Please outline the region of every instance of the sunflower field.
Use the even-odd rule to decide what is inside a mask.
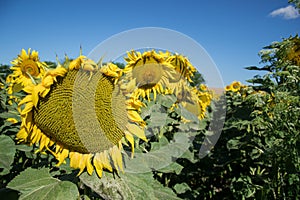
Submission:
[[[181,54],[153,50],[141,51],[128,51],[124,59],[124,63],[105,63],[89,59],[80,52],[77,58],[71,59],[66,56],[55,63],[42,61],[37,51],[29,49],[21,51],[10,65],[0,65],[0,80],[0,197],[4,199],[300,199],[300,194],[300,130],[300,38],[296,35],[271,44],[259,52],[263,67],[250,66],[246,69],[264,72],[247,81],[248,86],[236,81],[225,87],[221,94],[217,94],[206,86],[201,75],[187,58]],[[213,143],[209,138],[215,137],[218,131],[221,133],[216,144],[209,147],[203,157],[201,147]],[[222,127],[212,128],[214,122],[221,123]]]

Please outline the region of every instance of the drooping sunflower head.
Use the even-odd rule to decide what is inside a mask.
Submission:
[[[179,103],[188,111],[193,114],[200,120],[204,118],[205,118],[208,106],[210,105],[213,97],[212,98],[212,94],[209,90],[208,91],[206,86],[201,85],[200,88],[204,89],[203,90],[199,90],[195,87],[192,88],[188,86],[182,87],[182,91],[181,89],[178,95],[176,92],[174,93],[179,101],[177,102]],[[183,82],[183,84],[185,83],[187,82]]]
[[[166,61],[172,65],[173,67],[174,65],[175,70],[188,80],[190,82],[192,82],[192,80],[191,78],[195,75],[193,74],[197,71],[196,69],[187,58],[182,55],[176,54],[173,55],[168,57]]]
[[[32,144],[38,144],[40,151],[49,151],[58,159],[58,165],[62,164],[68,156],[70,159],[70,164],[72,168],[80,169],[79,175],[85,168],[90,175],[95,169],[100,178],[104,169],[111,171],[114,169],[123,171],[122,156],[122,142],[131,144],[132,154],[134,150],[134,137],[140,138],[146,141],[147,140],[144,134],[144,123],[139,115],[138,111],[142,104],[133,99],[127,99],[123,94],[121,89],[115,80],[117,77],[107,75],[96,69],[92,71],[84,68],[90,61],[79,56],[73,63],[72,69],[61,67],[46,73],[40,84],[28,86],[25,90],[28,94],[20,103],[22,110],[21,114],[22,120],[21,128],[17,136],[18,140]],[[76,66],[80,62],[79,67]]]
[[[11,62],[13,65],[10,69],[14,72],[11,74],[11,78],[6,81],[11,84],[12,87],[15,84],[20,84],[24,87],[31,84],[35,84],[36,82],[35,81],[36,79],[40,79],[45,73],[45,71],[47,67],[46,63],[40,61],[38,56],[38,52],[34,51],[32,51],[29,48],[27,53],[23,48],[21,52],[16,59]]]

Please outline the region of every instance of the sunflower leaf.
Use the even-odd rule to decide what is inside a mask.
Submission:
[[[176,192],[176,193],[181,194],[187,191],[191,191],[191,189],[188,184],[187,185],[184,181],[184,183],[179,183],[174,186],[174,188]]]
[[[169,108],[176,102],[177,98],[173,95],[161,95],[157,96],[157,102],[167,108]]]
[[[4,135],[0,135],[0,169],[2,169],[4,170],[0,172],[0,175],[4,175],[9,173],[9,171],[11,168],[11,164],[13,163],[15,154],[16,152],[16,148],[13,140],[8,136]]]
[[[68,181],[61,181],[52,177],[49,173],[47,169],[36,169],[28,168],[10,182],[7,187],[14,190],[21,192],[20,200],[33,200],[38,199],[42,200],[67,199],[78,199],[79,193],[76,185]]]
[[[152,143],[153,147],[148,153],[136,153],[133,159],[127,158],[129,157],[124,157],[125,171],[133,173],[142,173],[149,172],[153,170],[157,170],[158,171],[163,168],[168,166],[172,163],[176,161],[176,159],[181,157],[188,149],[192,142],[193,137],[187,132],[176,132],[174,135],[174,140],[169,143],[164,140],[160,140],[159,142]]]
[[[159,199],[178,199],[171,189],[163,186],[157,181],[153,177],[152,173],[130,173],[120,174],[120,177],[115,177],[110,173],[105,172],[100,180],[94,173],[91,177],[87,173],[83,173],[80,177],[80,180],[103,198],[106,199],[154,199],[152,200]]]
[[[174,162],[169,165],[161,169],[159,169],[159,172],[168,173],[173,173],[180,174],[180,173],[184,167],[176,162]]]

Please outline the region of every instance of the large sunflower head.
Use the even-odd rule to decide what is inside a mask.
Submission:
[[[127,99],[118,85],[114,76],[109,76],[109,73],[104,74],[96,68],[88,70],[84,67],[90,64],[90,60],[80,57],[71,64],[72,69],[60,67],[54,70],[49,70],[42,80],[41,84],[28,86],[24,90],[28,94],[19,104],[22,108],[21,114],[22,120],[21,128],[17,136],[18,140],[32,144],[39,144],[39,151],[49,151],[58,159],[58,165],[63,164],[66,158],[70,157],[70,166],[79,170],[79,175],[85,168],[90,175],[94,170],[101,178],[103,169],[111,171],[114,169],[123,171],[122,156],[121,151],[124,144],[131,143],[132,155],[134,151],[134,137],[140,138],[146,141],[143,128],[145,124],[138,112],[140,108],[143,104],[135,99]],[[110,69],[108,65],[105,69]]]
[[[10,79],[6,79],[8,83],[11,83],[11,87],[15,84],[21,84],[22,87],[25,87],[31,84],[34,84],[36,79],[40,79],[45,73],[45,71],[47,67],[46,63],[40,61],[38,56],[38,52],[30,49],[29,48],[27,53],[23,48],[21,52],[16,59],[11,62],[13,66],[12,65],[11,69],[13,72],[11,75]]]

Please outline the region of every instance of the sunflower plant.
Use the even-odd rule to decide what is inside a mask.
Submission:
[[[241,84],[238,80],[225,87],[226,107],[226,120],[219,140],[207,157],[195,162],[185,161],[189,163],[180,175],[171,177],[170,185],[180,183],[183,188],[190,187],[179,196],[183,198],[198,199],[299,199],[300,183],[299,173],[300,169],[299,150],[299,133],[300,127],[299,118],[300,101],[299,97],[300,91],[300,67],[298,62],[300,45],[298,35],[268,45],[259,53],[263,67],[250,66],[246,69],[267,72],[263,75],[258,75],[249,80],[249,85]]]
[[[185,166],[174,161],[182,157],[194,159],[192,148],[193,139],[199,135],[203,135],[203,130],[207,127],[212,97],[212,93],[205,86],[193,81],[194,75],[199,80],[195,67],[182,55],[167,52],[147,51],[143,52],[129,51],[125,57],[123,67],[119,67],[114,63],[97,63],[81,53],[76,59],[70,59],[66,56],[63,62],[54,63],[41,61],[37,51],[24,50],[11,62],[12,66],[1,74],[1,153],[1,194],[8,198],[25,198],[100,199],[142,199],[146,197],[150,199],[178,199],[176,191],[160,180],[167,173],[180,173]]]

